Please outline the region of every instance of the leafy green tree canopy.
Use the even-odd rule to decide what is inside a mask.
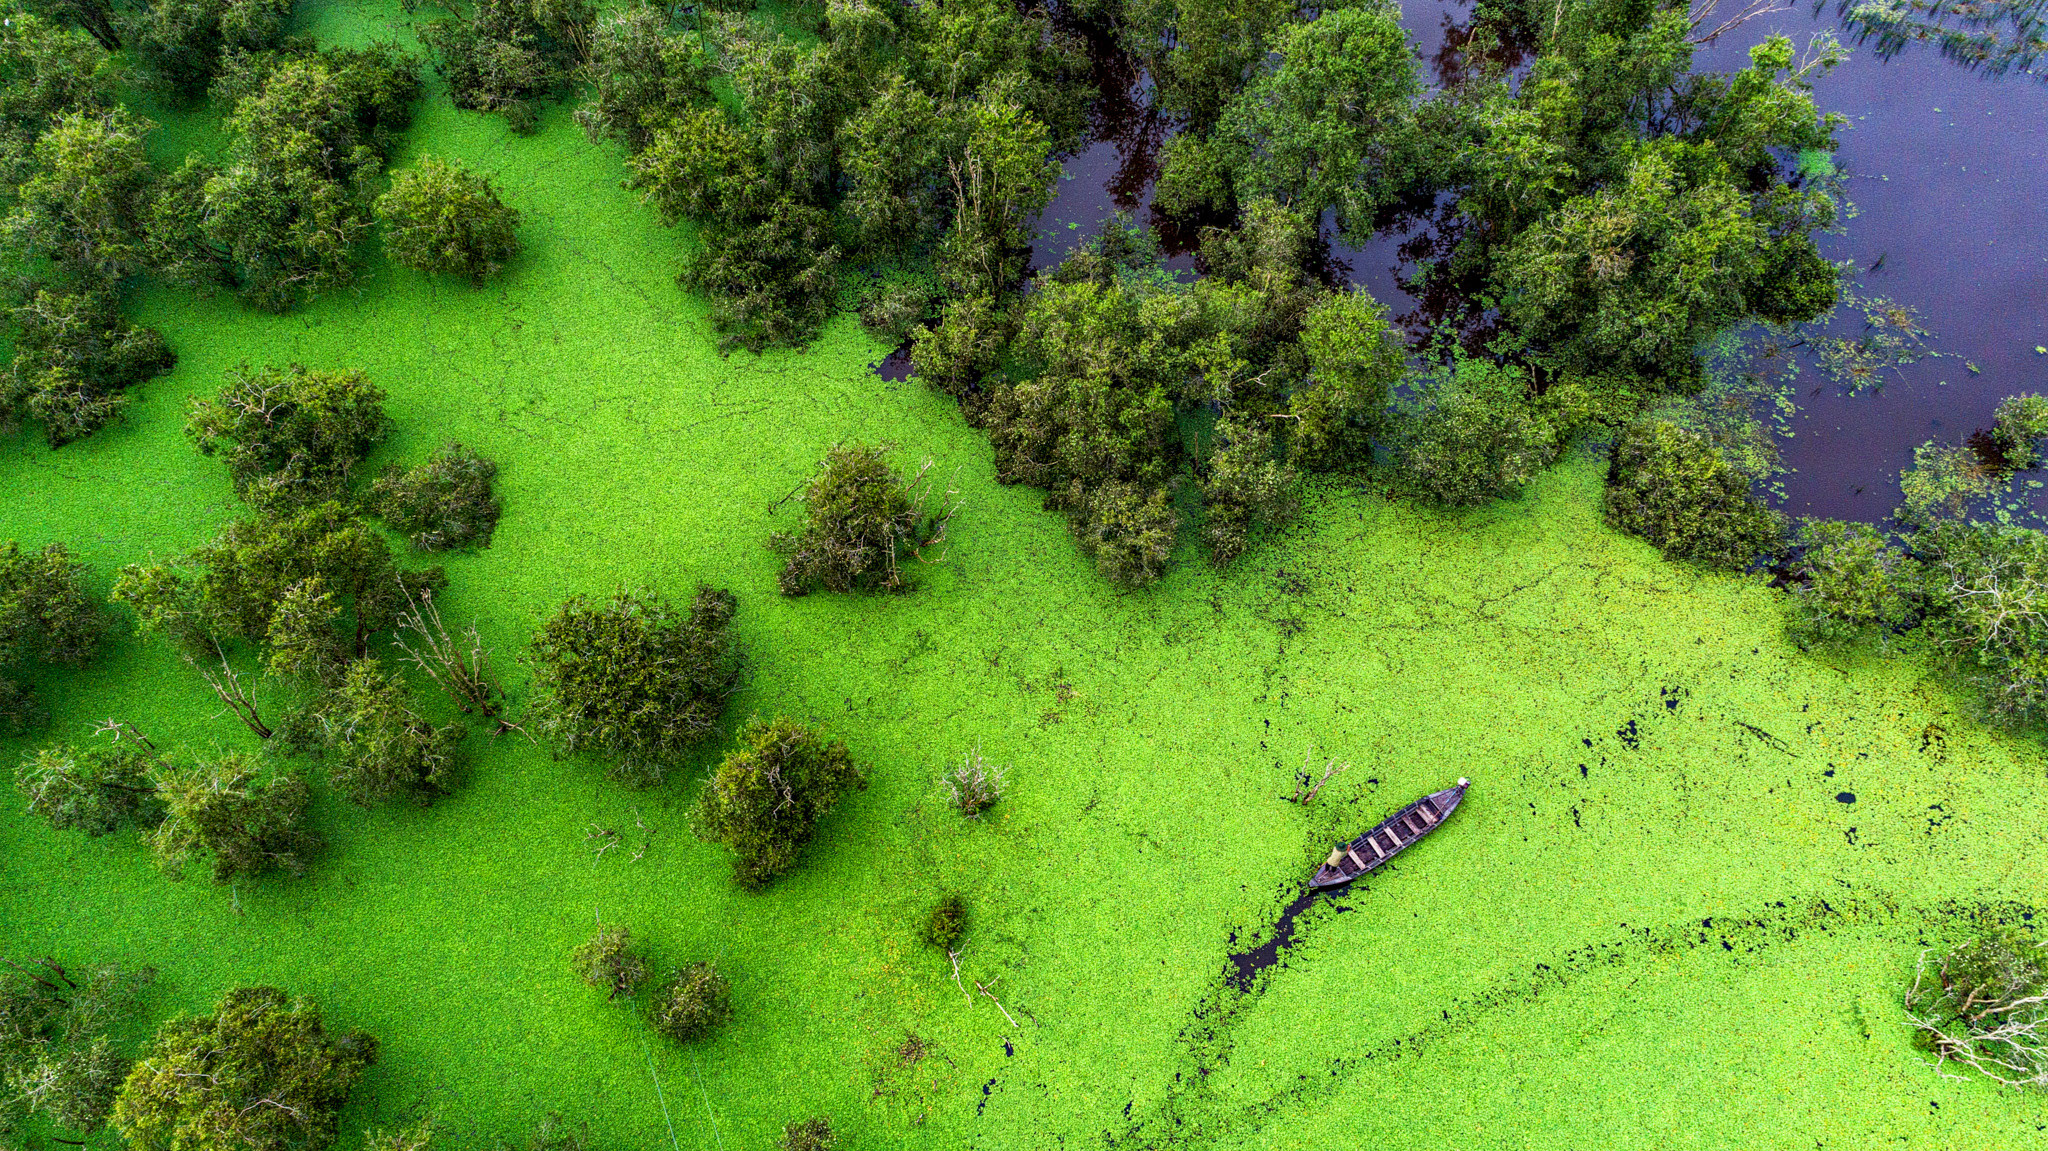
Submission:
[[[121,1089],[112,1123],[136,1151],[323,1151],[336,1141],[339,1112],[361,1073],[377,1060],[378,1041],[363,1031],[330,1032],[314,1004],[265,986],[228,991],[209,1016],[177,1018],[163,1025]]]
[[[693,816],[697,834],[734,852],[734,878],[747,888],[760,888],[791,869],[821,819],[833,809],[847,790],[866,787],[866,778],[841,742],[826,740],[810,728],[780,716],[771,722],[751,721],[739,736],[739,747],[725,757],[700,794]]]
[[[400,173],[376,203],[377,216],[384,226],[385,249],[399,264],[422,272],[461,274],[480,287],[517,253],[519,213],[503,204],[493,182],[462,167],[459,163],[426,156],[413,168]]]
[[[452,440],[431,454],[427,461],[408,470],[395,465],[385,470],[372,485],[366,502],[373,512],[423,552],[488,547],[502,510],[491,485],[498,469],[495,462]]]
[[[213,882],[221,885],[278,871],[301,877],[323,841],[302,826],[311,790],[298,773],[264,774],[250,757],[229,753],[213,761],[184,766],[164,766],[153,779],[166,815],[147,838],[166,876],[181,880],[186,865],[198,858],[209,861]],[[136,1131],[123,1129],[132,1141],[138,1139]]]
[[[657,784],[682,757],[710,734],[739,678],[739,651],[730,625],[738,604],[729,592],[701,586],[685,612],[655,591],[620,592],[601,602],[574,596],[535,633],[525,660],[535,669],[531,710],[536,728],[565,755],[595,754],[612,759],[609,777],[641,786]]]
[[[229,370],[224,388],[215,398],[194,398],[186,430],[203,454],[223,458],[238,495],[263,508],[290,510],[341,497],[359,461],[388,435],[392,424],[382,408],[386,394],[359,371],[309,370],[297,364],[282,369],[269,364],[255,369],[245,364]]]
[[[941,497],[939,507],[930,506],[932,493],[924,477],[929,465],[908,483],[891,467],[881,446],[839,445],[832,448],[800,497],[805,521],[796,532],[776,535],[772,542],[790,556],[778,578],[784,595],[800,595],[819,585],[836,592],[863,590],[898,591],[908,586],[900,565],[902,554],[930,545],[941,535],[952,512]]]
[[[21,675],[36,664],[81,667],[96,654],[103,627],[93,598],[86,590],[83,577],[87,567],[60,544],[51,544],[37,552],[24,553],[17,542],[9,541],[0,551],[0,727],[25,728],[41,715]]]

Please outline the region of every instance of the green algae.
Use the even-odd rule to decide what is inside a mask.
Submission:
[[[1034,492],[995,485],[988,446],[943,399],[868,372],[884,351],[844,316],[806,352],[720,358],[702,306],[673,286],[681,242],[620,189],[618,156],[589,146],[558,107],[528,139],[435,93],[393,166],[433,152],[494,174],[525,219],[525,253],[487,290],[375,265],[363,286],[282,318],[152,290],[138,308],[180,351],[178,372],[141,389],[129,423],[55,453],[26,438],[0,445],[0,537],[69,543],[98,570],[199,543],[236,510],[225,474],[183,440],[183,407],[241,359],[363,369],[389,393],[399,432],[372,467],[457,439],[498,460],[506,513],[490,550],[450,558],[449,622],[478,619],[505,667],[536,621],[567,596],[645,582],[680,596],[704,579],[737,591],[751,674],[732,715],[791,713],[848,742],[875,780],[831,817],[800,870],[760,895],[735,889],[724,858],[685,827],[698,772],[654,792],[627,792],[512,736],[476,740],[471,785],[436,808],[358,811],[323,793],[313,817],[332,845],[306,881],[223,890],[162,880],[132,839],[60,837],[16,810],[0,819],[0,950],[148,962],[163,970],[157,1010],[197,1010],[237,983],[275,982],[386,1041],[349,1114],[351,1132],[434,1111],[463,1148],[518,1134],[550,1109],[588,1121],[603,1146],[763,1147],[790,1118],[826,1112],[851,1146],[1559,1147],[2017,1146],[2048,1120],[2041,1099],[1938,1078],[1915,1060],[1896,1002],[1918,949],[1981,914],[2030,915],[2044,885],[2038,748],[1984,727],[1917,662],[1801,654],[1784,640],[1778,592],[1678,568],[1599,523],[1597,461],[1574,459],[1514,500],[1459,514],[1426,513],[1341,484],[1319,490],[1304,521],[1219,576],[1189,557],[1157,588],[1122,596],[1099,581]],[[897,597],[776,596],[771,510],[832,443],[855,439],[931,455],[964,496],[948,558]],[[94,668],[46,680],[54,740],[118,714],[167,744],[244,746],[249,740],[172,655],[121,635]],[[661,970],[711,956],[733,980],[735,1021],[709,1042],[677,1049],[575,979],[567,956],[599,920],[630,925]],[[1238,991],[1227,956],[1263,941],[1329,843],[1463,774],[1475,787],[1451,823],[1369,884],[1305,910],[1280,961]],[[955,816],[938,777],[974,744],[1011,769],[1008,795],[981,820]],[[949,891],[974,908],[959,972],[918,937],[919,920]],[[1307,808],[1285,801],[1309,748],[1353,763]],[[321,33],[366,39],[375,22],[323,8]],[[622,846],[594,856],[592,829],[618,831]]]

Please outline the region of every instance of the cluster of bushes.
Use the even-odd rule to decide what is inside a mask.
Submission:
[[[139,994],[154,980],[155,972],[112,964],[66,967],[47,957],[24,962],[0,957],[0,1101],[0,1136],[13,1145],[24,1118],[36,1117],[79,1138],[62,1141],[79,1144],[104,1128],[115,1108],[116,1098],[131,1065],[118,1039],[131,1021]]]
[[[678,969],[662,980],[644,1007],[647,1020],[656,1031],[679,1043],[705,1038],[731,1019],[730,984],[711,961],[697,961]],[[605,992],[608,1000],[632,999],[651,977],[648,961],[634,948],[629,928],[600,925],[594,936],[572,952],[571,967],[587,985]]]

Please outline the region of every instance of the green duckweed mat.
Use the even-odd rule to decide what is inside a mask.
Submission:
[[[566,595],[647,583],[679,597],[704,580],[736,590],[750,677],[731,714],[790,712],[849,742],[874,779],[825,824],[801,869],[766,893],[743,893],[684,817],[705,765],[651,792],[629,792],[517,738],[473,736],[469,784],[436,808],[357,811],[322,794],[313,817],[331,845],[308,879],[228,890],[161,879],[134,839],[59,836],[10,805],[0,821],[0,951],[153,963],[152,1017],[200,1009],[235,984],[278,984],[385,1041],[349,1112],[344,1137],[431,1111],[463,1149],[522,1134],[548,1110],[587,1122],[599,1148],[764,1148],[790,1118],[829,1113],[848,1147],[1987,1148],[2037,1146],[2048,1119],[2042,1098],[1939,1077],[1915,1058],[1897,1000],[1919,952],[1981,916],[2032,917],[2044,886],[2041,749],[1984,727],[1918,661],[1800,654],[1782,638],[1781,597],[1755,580],[1697,576],[1600,524],[1598,462],[1569,462],[1516,501],[1444,516],[1336,485],[1317,492],[1303,521],[1217,576],[1190,553],[1159,587],[1123,596],[1098,581],[1032,491],[995,485],[987,444],[945,400],[869,372],[883,351],[843,317],[807,352],[719,358],[701,306],[674,287],[680,241],[621,189],[619,156],[587,144],[560,107],[530,139],[450,107],[436,85],[397,165],[431,152],[495,173],[525,218],[526,254],[485,291],[375,265],[363,286],[283,318],[153,290],[137,310],[178,348],[177,373],[142,389],[129,423],[56,453],[30,438],[0,444],[0,538],[73,546],[104,590],[118,564],[200,543],[236,511],[224,472],[183,439],[184,405],[242,359],[362,369],[388,391],[400,432],[373,463],[414,459],[454,437],[499,460],[506,515],[490,550],[448,559],[450,623],[478,620],[518,696],[524,637]],[[776,596],[773,509],[835,440],[890,441],[907,464],[929,455],[963,498],[948,556],[895,599]],[[98,664],[40,683],[54,720],[36,739],[78,739],[109,714],[187,749],[251,742],[176,659],[117,630]],[[665,964],[712,956],[733,979],[737,1020],[714,1040],[678,1049],[574,980],[565,958],[599,918],[629,924]],[[1463,774],[1474,788],[1452,820],[1365,887],[1315,903],[1290,920],[1280,958],[1241,986],[1232,958],[1270,941],[1327,845]],[[974,745],[1010,769],[1011,794],[979,823],[952,815],[937,777]],[[916,938],[918,920],[948,890],[971,906],[960,972]],[[315,31],[360,41],[400,18],[380,8],[320,9]],[[1350,761],[1312,807],[1285,800],[1308,757]],[[204,122],[177,121],[165,146],[216,140]],[[593,855],[594,830],[618,831],[621,847]],[[0,742],[8,764],[34,741]]]

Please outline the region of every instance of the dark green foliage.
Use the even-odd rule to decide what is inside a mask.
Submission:
[[[534,669],[533,723],[564,755],[597,754],[614,760],[607,776],[645,787],[661,781],[672,766],[709,735],[739,677],[739,652],[730,627],[737,603],[729,592],[701,586],[685,613],[655,591],[620,592],[600,603],[574,596],[536,632],[526,658]]]
[[[1533,403],[1525,373],[1482,358],[1460,358],[1456,364],[1421,383],[1416,404],[1406,413],[1396,433],[1395,463],[1398,481],[1427,500],[1449,506],[1468,506],[1515,494],[1556,456],[1560,432]]]
[[[815,1116],[802,1120],[789,1123],[784,1126],[783,1133],[776,1145],[777,1151],[833,1151],[839,1145],[828,1118],[824,1116]]]
[[[937,307],[940,295],[931,285],[919,282],[877,281],[864,290],[859,303],[859,314],[863,326],[871,335],[893,345],[903,343],[926,324],[938,318]]]
[[[181,768],[164,766],[153,778],[165,808],[165,818],[147,837],[166,875],[181,880],[186,865],[197,858],[210,857],[211,877],[219,885],[278,871],[302,876],[323,841],[302,826],[311,791],[301,776],[290,772],[261,778],[256,764],[245,755],[227,754],[214,761]]]
[[[593,937],[577,947],[571,956],[571,967],[590,987],[607,992],[608,1000],[635,994],[648,975],[646,962],[632,947],[630,930],[622,925],[605,926],[601,924]]]
[[[791,869],[817,826],[849,789],[866,787],[866,777],[841,742],[824,739],[811,728],[779,716],[771,722],[752,720],[738,736],[739,747],[726,755],[701,792],[693,814],[696,834],[734,852],[734,878],[747,888],[758,889]]]
[[[730,984],[709,961],[700,961],[674,973],[657,991],[649,1007],[649,1021],[658,1032],[677,1042],[688,1042],[708,1035],[730,1019]]]
[[[710,100],[712,64],[703,35],[672,28],[668,10],[649,3],[634,3],[603,15],[596,23],[586,74],[593,86],[589,99],[575,115],[593,143],[608,139],[624,145],[629,153],[638,154],[652,142],[651,123],[668,112]]]
[[[94,598],[88,594],[83,582],[86,565],[73,559],[63,544],[51,544],[39,551],[24,554],[15,540],[0,548],[0,728],[22,730],[37,720],[41,714],[21,677],[28,668],[45,663],[77,668],[88,662],[97,651],[102,625]]]
[[[2035,467],[2039,462],[2038,440],[2048,435],[2048,396],[2023,394],[2009,397],[2001,401],[1996,411],[1993,437],[2011,468],[2020,469]]]
[[[1972,450],[1958,444],[1945,444],[1929,441],[1915,449],[1913,466],[1901,473],[1903,505],[1898,517],[1910,526],[1925,526],[1938,520],[1959,517],[1975,501],[1991,493],[1995,477]]]
[[[341,505],[329,501],[291,515],[235,520],[212,542],[175,561],[125,566],[116,581],[112,598],[136,611],[142,632],[163,636],[186,650],[209,654],[219,645],[239,640],[269,650],[279,670],[330,680],[346,661],[368,654],[370,638],[393,627],[399,614],[424,592],[446,586],[439,567],[418,572],[397,570],[383,537]]]
[[[1918,564],[1901,550],[1890,547],[1884,535],[1869,525],[1836,521],[1804,520],[1795,539],[1800,550],[1792,570],[1803,580],[1790,588],[1798,606],[1791,631],[1803,644],[1845,641],[1902,626],[1910,619],[1919,596],[1921,574]]]
[[[925,942],[943,951],[950,952],[956,950],[965,933],[966,921],[966,903],[959,894],[948,894],[933,907],[922,926],[921,933]]]
[[[194,398],[186,430],[203,454],[223,458],[238,494],[266,509],[291,510],[342,496],[358,462],[390,432],[391,422],[382,409],[386,394],[359,371],[309,370],[295,363],[285,370],[269,365],[252,369],[246,363],[228,371],[224,390],[214,399]]]
[[[1405,351],[1399,331],[1389,323],[1385,307],[1361,290],[1354,289],[1321,298],[1305,315],[1299,343],[1307,363],[1308,381],[1288,396],[1294,458],[1304,467],[1324,470],[1372,462],[1372,440],[1386,431],[1388,407],[1394,387],[1405,373]]]
[[[448,17],[428,24],[419,33],[432,54],[437,69],[447,80],[455,107],[503,113],[516,132],[530,132],[537,126],[540,98],[569,85],[588,50],[596,14],[591,0],[475,0],[467,16]]]
[[[790,556],[778,578],[785,595],[801,595],[819,586],[835,592],[904,590],[908,582],[900,566],[901,557],[935,542],[942,535],[951,514],[951,506],[928,507],[932,495],[923,468],[909,484],[889,465],[883,447],[838,445],[831,449],[800,497],[805,521],[795,533],[778,533],[771,542]]]
[[[1914,1044],[1934,1056],[1937,1068],[1955,1061],[2007,1086],[2048,1086],[2048,1047],[2041,1030],[2048,1022],[2048,963],[2041,943],[2017,924],[1986,927],[1976,938],[1943,950],[1930,972],[1924,957],[1904,1000],[1907,1016],[1915,1031]]]
[[[705,233],[703,247],[688,257],[681,279],[685,286],[713,297],[713,323],[724,333],[721,350],[743,347],[758,352],[772,345],[807,343],[836,310],[841,253],[833,238],[831,219],[823,210],[788,202],[777,204],[766,218],[742,227],[717,227]]]
[[[155,979],[150,968],[130,969],[113,963],[67,968],[46,957],[26,963],[0,957],[0,1055],[0,1136],[7,1136],[19,1114],[40,1115],[53,1126],[85,1136],[97,1132],[105,1124],[129,1062],[114,1047],[106,1032],[127,1022],[143,989]]]
[[[54,119],[33,144],[33,174],[20,186],[12,209],[0,229],[8,248],[21,260],[41,257],[51,262],[62,284],[108,285],[138,268],[142,259],[142,229],[155,184],[147,153],[147,138],[156,125],[121,108],[105,111],[73,111]]]
[[[1702,436],[1664,421],[1644,421],[1626,428],[1613,449],[1605,496],[1606,518],[1612,526],[1647,539],[1673,558],[1738,571],[1781,550],[1785,528],[1782,517],[1752,495],[1749,479],[1733,466]]]
[[[280,45],[293,8],[292,0],[144,0],[123,21],[126,41],[134,51],[142,83],[177,100],[197,100],[221,71],[224,57],[233,52],[250,53],[267,51]]]
[[[1911,544],[1925,571],[1923,631],[1939,657],[1950,667],[1979,686],[1992,716],[2013,723],[2038,719],[2048,705],[2048,612],[2048,536],[2030,529],[1939,520],[1913,533]]]
[[[210,1016],[177,1018],[163,1025],[122,1088],[112,1121],[134,1151],[323,1151],[336,1141],[339,1113],[358,1077],[377,1059],[378,1041],[362,1031],[329,1032],[317,1008],[306,999],[291,999],[275,988],[257,987],[228,991]]]
[[[426,156],[414,167],[396,176],[390,189],[376,201],[376,213],[384,228],[384,246],[394,261],[422,272],[461,274],[478,286],[495,274],[518,252],[519,213],[503,204],[493,182],[462,167],[459,163]]]
[[[367,502],[379,517],[423,551],[488,547],[502,509],[491,488],[498,466],[492,461],[452,441],[434,452],[425,463],[409,469],[391,466],[372,484]]]
[[[40,289],[10,314],[17,327],[12,372],[0,385],[0,426],[23,418],[42,424],[47,441],[54,448],[85,438],[122,415],[129,401],[128,388],[169,372],[175,365],[176,357],[158,330],[133,326],[122,316],[116,295],[100,287],[73,293],[56,293]]]
[[[1272,42],[1277,57],[1247,88],[1233,94],[1216,129],[1213,147],[1228,170],[1231,189],[1247,199],[1265,198],[1312,215],[1333,207],[1341,233],[1356,244],[1371,233],[1375,215],[1416,181],[1419,145],[1410,104],[1420,89],[1411,49],[1394,4],[1373,4],[1327,10],[1313,20],[1288,26]],[[1211,179],[1182,180],[1206,191]]]
[[[1296,507],[1295,493],[1299,478],[1294,468],[1279,458],[1269,421],[1254,421],[1232,416],[1218,420],[1213,430],[1213,443],[1200,489],[1207,517],[1202,536],[1213,564],[1225,567],[1248,547],[1256,527],[1282,524],[1293,517]]]
[[[27,800],[29,813],[44,819],[57,830],[80,830],[93,837],[111,833],[126,824],[152,828],[163,819],[163,806],[151,777],[160,768],[157,757],[143,746],[85,747],[62,745],[41,750],[25,757],[15,772],[16,788]]]
[[[396,134],[407,126],[420,85],[416,61],[386,46],[363,49],[330,49],[314,55],[237,55],[215,88],[233,107],[226,122],[234,136],[224,168],[194,156],[167,177],[150,215],[147,234],[151,262],[168,277],[203,291],[229,286],[254,306],[278,312],[353,278],[355,250],[372,225],[371,195]]]
[[[1126,0],[1117,11],[1122,46],[1147,61],[1159,87],[1159,100],[1164,109],[1189,117],[1197,131],[1205,130],[1251,79],[1273,50],[1274,39],[1297,13],[1295,6],[1274,0]]]
[[[912,361],[918,376],[928,386],[960,399],[977,389],[985,376],[996,367],[1009,336],[1004,316],[997,312],[993,298],[985,295],[951,300],[945,307],[936,327],[919,327],[913,334]]]
[[[35,145],[52,125],[67,114],[96,115],[111,112],[118,106],[115,88],[119,69],[111,57],[84,34],[24,11],[12,10],[0,24],[0,185],[10,191],[30,180],[37,170]]]
[[[24,0],[21,8],[55,24],[72,26],[87,33],[110,54],[122,50],[123,4],[118,0]]]
[[[383,671],[375,659],[360,659],[349,665],[338,688],[318,705],[319,743],[331,764],[331,779],[337,791],[364,808],[402,797],[424,807],[452,789],[458,765],[458,745],[466,731],[457,725],[435,726],[419,714],[411,690],[396,676]]]

